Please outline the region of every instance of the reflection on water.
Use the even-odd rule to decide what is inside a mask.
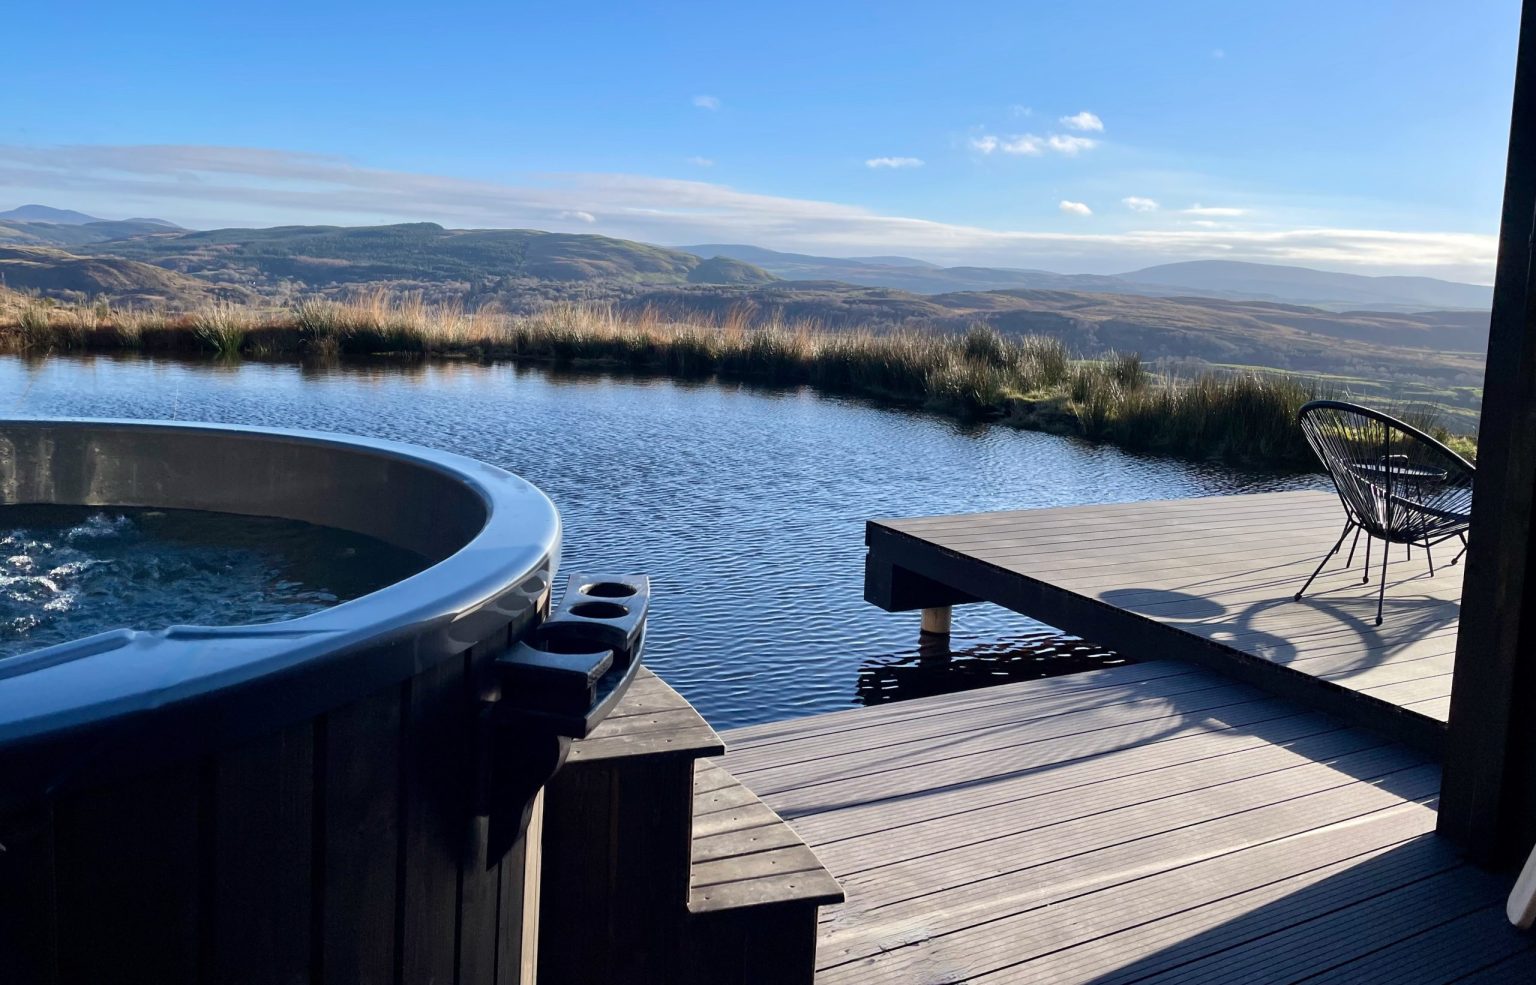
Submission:
[[[207,364],[128,358],[74,357],[26,361],[0,357],[0,413],[195,420],[340,431],[412,442],[470,455],[519,473],[547,491],[565,521],[565,569],[650,573],[655,590],[646,659],[720,728],[840,708],[862,699],[861,668],[891,667],[879,692],[905,694],[964,678],[985,683],[997,675],[970,671],[967,659],[912,672],[918,615],[883,613],[862,601],[863,522],[870,518],[1182,497],[1314,487],[1318,478],[1237,473],[1223,467],[1140,457],[1063,438],[880,408],[798,389],[545,372],[540,369],[465,361],[345,363],[330,367],[243,362],[210,371]],[[966,654],[1041,630],[1039,625],[993,606],[957,607],[953,647]],[[992,660],[1021,672],[1030,660]]]

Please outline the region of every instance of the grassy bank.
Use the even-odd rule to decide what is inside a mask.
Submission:
[[[688,378],[718,376],[816,388],[1026,428],[1073,434],[1139,451],[1286,468],[1312,468],[1314,460],[1295,423],[1296,409],[1319,392],[1316,384],[1268,373],[1227,373],[1177,380],[1154,378],[1133,354],[1097,360],[1072,360],[1062,342],[1046,337],[1005,337],[985,327],[961,334],[822,332],[815,325],[678,322],[654,313],[620,317],[605,309],[567,306],[524,317],[432,307],[381,296],[349,304],[312,300],[288,309],[267,310],[222,306],[181,314],[60,306],[12,295],[0,302],[0,349],[35,352],[134,350],[274,358],[332,358],[344,355],[410,354],[541,361],[570,366],[612,367]]]

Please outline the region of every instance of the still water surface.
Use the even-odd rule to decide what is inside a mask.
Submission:
[[[1054,436],[952,421],[794,390],[552,373],[515,366],[454,363],[350,366],[321,370],[290,365],[221,365],[97,357],[0,360],[0,414],[195,420],[348,432],[418,443],[482,459],[529,478],[555,501],[565,525],[564,569],[651,574],[655,590],[646,661],[722,728],[1021,676],[1104,659],[1100,652],[994,606],[957,608],[953,660],[924,659],[916,652],[917,614],[884,614],[862,601],[863,522],[871,518],[1272,491],[1317,486],[1318,478],[1238,473],[1226,468],[1142,457]]]

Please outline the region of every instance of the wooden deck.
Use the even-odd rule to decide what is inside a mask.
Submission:
[[[1343,527],[1342,509],[1333,493],[1296,492],[1160,502],[873,521],[868,525],[870,600],[893,610],[970,601],[991,601],[1139,659],[1169,657],[1196,661],[1239,679],[1386,733],[1433,755],[1438,754],[1448,710],[1461,592],[1461,567],[1448,565],[1456,551],[1446,544],[1432,578],[1421,550],[1407,560],[1398,546],[1389,566],[1384,625],[1374,626],[1382,544],[1374,544],[1370,584],[1361,584],[1364,539],[1352,569],[1344,570],[1346,546],[1299,603],[1291,598]]]
[[[1512,880],[1471,868],[1433,834],[1439,768],[1414,750],[1187,663],[1158,661],[744,728],[723,735],[731,752],[720,762],[791,823],[842,884],[848,902],[823,910],[816,977],[822,983],[1028,982],[1033,983],[1208,982],[1491,983],[1536,981],[1534,939],[1507,926],[1501,907]],[[1194,585],[1203,577],[1188,567],[1162,584]],[[1355,611],[1345,592],[1332,590],[1330,610]]]

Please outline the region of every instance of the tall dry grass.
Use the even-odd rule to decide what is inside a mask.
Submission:
[[[1019,426],[1068,431],[1130,449],[1196,458],[1216,458],[1281,467],[1311,467],[1313,459],[1294,420],[1299,406],[1320,392],[1316,384],[1272,374],[1210,374],[1187,379],[1153,378],[1137,354],[1115,354],[1096,360],[1072,360],[1060,340],[1039,336],[1009,337],[981,324],[962,334],[830,332],[813,323],[755,322],[736,312],[716,322],[675,319],[653,309],[623,314],[606,307],[567,305],[519,316],[426,304],[418,297],[377,293],[346,302],[312,299],[284,309],[256,310],[223,304],[183,314],[59,306],[34,298],[0,304],[0,347],[33,352],[127,349],[208,353],[231,359],[240,356],[306,358],[388,354],[453,355],[615,368],[685,377],[724,376],[855,394],[960,416],[1001,419]]]

